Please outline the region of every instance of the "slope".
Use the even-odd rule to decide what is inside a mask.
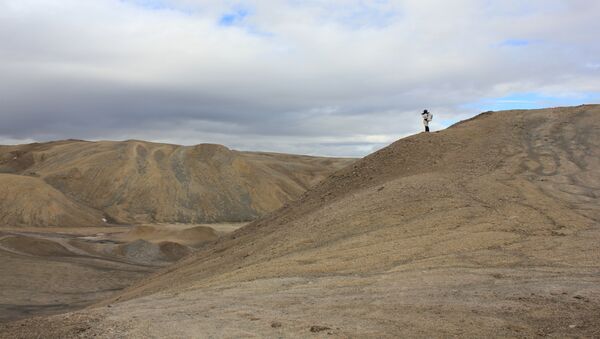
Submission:
[[[189,147],[138,141],[114,142],[90,142],[71,140],[51,143],[0,147],[0,172],[38,177],[72,200],[96,210],[112,222],[127,223],[181,222],[192,223],[251,220],[279,207],[288,201],[297,197],[309,187],[321,180],[331,172],[350,163],[352,159],[334,159],[280,154],[232,151],[221,145],[203,144]],[[88,225],[88,219],[80,219],[80,225]],[[49,224],[49,220],[41,220],[40,225]]]
[[[8,174],[0,174],[0,190],[3,196],[0,200],[0,225],[8,225],[21,226],[26,225],[49,226],[59,225],[68,226],[76,226],[82,223],[91,226],[98,226],[103,224],[103,215],[98,211],[85,206],[72,200],[40,179],[33,177]]]
[[[333,174],[295,202],[251,224],[173,266],[128,289],[118,297],[80,314],[45,319],[40,323],[53,327],[59,336],[72,336],[74,326],[85,325],[86,335],[146,337],[193,337],[201,333],[206,336],[305,337],[321,333],[339,337],[436,337],[459,336],[475,337],[498,336],[600,336],[597,315],[600,311],[600,251],[596,250],[600,235],[600,135],[600,106],[589,105],[570,108],[486,113],[438,133],[416,135],[401,140]],[[36,333],[37,324],[29,322],[9,325],[7,333]]]

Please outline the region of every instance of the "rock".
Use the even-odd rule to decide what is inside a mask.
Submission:
[[[271,325],[272,328],[278,328],[282,327],[282,324],[280,322],[274,321],[276,322],[272,322]]]
[[[330,330],[331,328],[325,326],[313,325],[310,329],[311,332],[316,333],[323,331]]]

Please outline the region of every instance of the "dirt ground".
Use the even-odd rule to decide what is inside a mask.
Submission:
[[[81,311],[1,324],[0,333],[5,337],[199,338],[281,337],[286,338],[511,337],[600,338],[600,204],[600,105],[588,105],[569,108],[486,113],[437,133],[423,133],[403,139],[331,175],[293,203],[209,244],[190,256],[147,277],[111,297]]]
[[[134,226],[65,228],[31,227],[0,228],[0,311],[0,322],[38,315],[54,314],[82,308],[114,294],[160,268],[168,265],[191,252],[190,246],[203,244],[201,237],[206,234],[205,230],[209,229],[216,236],[230,232],[244,224],[227,224],[207,225],[165,225],[145,225],[145,236],[137,237]],[[139,243],[140,239],[147,240],[152,243]],[[203,232],[194,232],[199,227]],[[177,250],[184,251],[180,253],[172,253]]]
[[[596,301],[599,279],[589,279],[579,270],[550,271],[533,273],[527,269],[439,269],[408,271],[386,272],[379,274],[263,279],[207,288],[192,293],[188,291],[164,293],[56,318],[45,318],[40,321],[56,330],[56,337],[199,338],[299,338],[320,337],[337,338],[458,337],[573,337],[590,338],[599,336],[597,318],[600,307]],[[18,323],[23,329],[15,333],[31,337],[39,333],[38,319]],[[572,274],[585,278],[575,283],[563,276]]]

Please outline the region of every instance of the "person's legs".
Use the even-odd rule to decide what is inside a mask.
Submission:
[[[429,132],[429,127],[427,124],[425,127],[425,132]]]

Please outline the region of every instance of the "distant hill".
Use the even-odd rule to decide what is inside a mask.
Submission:
[[[0,199],[0,225],[32,225],[36,226],[53,225],[102,225],[104,216],[101,212],[70,199],[61,192],[46,183],[42,179],[33,177],[9,174],[0,174],[0,191],[2,195]]]
[[[144,223],[167,222],[194,223],[252,220],[278,208],[297,197],[334,171],[351,163],[352,159],[325,158],[283,154],[233,151],[221,145],[205,144],[186,146],[154,143],[134,140],[121,142],[104,141],[100,142],[70,140],[12,146],[0,146],[0,187],[3,193],[0,202],[0,225],[19,226],[94,226],[109,223]]]

